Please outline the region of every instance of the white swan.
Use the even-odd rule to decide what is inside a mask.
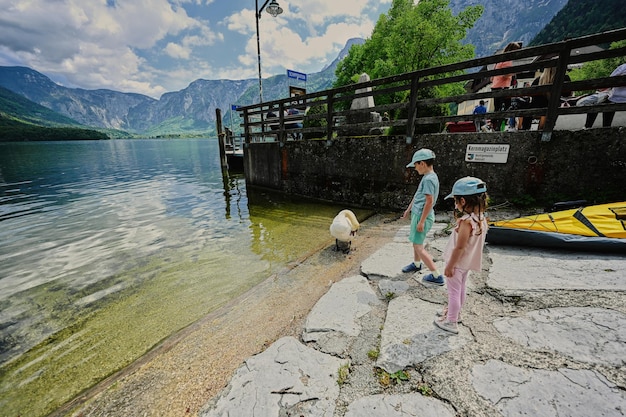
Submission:
[[[336,250],[339,250],[340,243],[347,248],[342,249],[344,253],[349,253],[351,245],[352,238],[356,235],[356,231],[359,229],[360,225],[354,213],[349,210],[341,210],[333,220],[332,224],[330,226],[330,233],[336,240]]]

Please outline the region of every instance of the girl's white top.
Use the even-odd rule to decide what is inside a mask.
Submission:
[[[470,235],[469,240],[465,247],[465,251],[455,266],[455,268],[466,270],[480,271],[482,264],[482,253],[486,237],[488,226],[484,215],[479,218],[476,214],[472,213],[463,215],[458,221],[451,235],[444,252],[444,261],[448,262],[457,243],[459,226],[462,221],[468,221],[472,227],[472,231]]]

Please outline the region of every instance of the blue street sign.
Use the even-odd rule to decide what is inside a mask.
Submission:
[[[307,74],[291,70],[287,70],[287,74],[288,78],[291,78],[296,79],[300,81],[307,81]]]
[[[232,111],[236,111],[237,109],[237,105],[231,105],[231,109]]]

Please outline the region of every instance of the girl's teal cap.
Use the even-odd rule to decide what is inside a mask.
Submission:
[[[486,184],[481,180],[475,177],[467,176],[456,181],[453,187],[452,191],[445,199],[453,198],[455,196],[465,196],[483,193],[487,191]]]

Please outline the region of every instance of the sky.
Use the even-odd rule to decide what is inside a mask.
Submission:
[[[0,66],[26,66],[44,74],[57,83],[70,88],[107,89],[159,98],[163,93],[182,90],[197,79],[246,79],[258,77],[255,11],[255,0],[0,0]],[[275,18],[263,11],[260,23],[262,78],[285,73],[287,69],[305,73],[316,73],[333,61],[351,37],[369,38],[379,16],[389,10],[392,0],[276,0],[284,12]],[[258,0],[260,8],[265,0]]]

